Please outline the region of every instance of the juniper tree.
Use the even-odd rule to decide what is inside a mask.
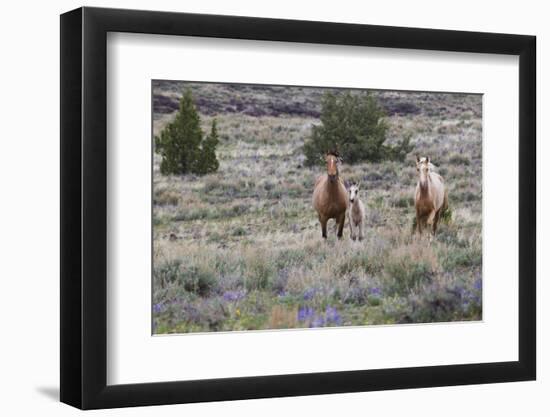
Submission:
[[[409,143],[410,137],[395,146],[384,145],[388,128],[385,111],[378,104],[375,98],[369,93],[362,95],[348,93],[338,94],[327,92],[322,98],[321,125],[313,126],[311,135],[304,144],[304,153],[306,157],[306,164],[313,165],[320,161],[319,157],[328,151],[337,149],[347,163],[354,163],[364,161],[376,162],[387,159],[395,159],[402,160],[412,147]]]
[[[217,123],[215,119],[214,119],[211,126],[211,130],[208,136],[203,140],[200,156],[197,160],[197,163],[195,171],[197,174],[202,175],[213,172],[217,171],[219,167],[219,163],[216,156],[216,148],[219,142],[219,138],[217,128]]]
[[[155,139],[155,151],[163,157],[160,166],[161,173],[165,175],[170,174],[184,174],[195,171],[198,159],[200,158],[201,146],[203,139],[203,133],[200,127],[200,119],[192,97],[191,91],[187,90],[182,97],[180,101],[179,110],[173,122],[169,123],[161,133]]]

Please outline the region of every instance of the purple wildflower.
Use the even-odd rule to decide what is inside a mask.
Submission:
[[[297,320],[301,322],[307,321],[312,319],[315,313],[315,311],[310,307],[301,307],[298,311],[297,316]]]
[[[153,312],[156,314],[162,313],[164,310],[164,305],[161,303],[157,303],[153,305]]]
[[[475,302],[476,297],[474,293],[471,291],[467,289],[461,289],[461,293],[462,307],[464,311],[467,311],[473,301]]]
[[[238,301],[244,298],[246,294],[244,290],[237,290],[235,291],[228,291],[223,294],[223,298],[225,301],[229,301],[233,302]]]
[[[307,301],[307,300],[311,300],[315,295],[316,294],[316,290],[315,288],[311,288],[307,290],[306,290],[303,295],[303,299]]]
[[[311,321],[310,327],[323,327],[325,324],[325,320],[323,316],[321,315],[316,315],[312,322]]]
[[[477,279],[474,284],[474,288],[477,290],[481,290],[482,288],[482,283],[481,279]]]
[[[341,317],[339,313],[336,308],[329,306],[327,306],[325,314],[325,319],[327,324],[331,323],[337,325],[341,324]]]
[[[374,287],[370,289],[370,294],[376,296],[381,296],[382,292],[380,288],[376,287]]]

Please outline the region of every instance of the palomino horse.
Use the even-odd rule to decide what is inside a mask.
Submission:
[[[435,234],[442,213],[448,208],[448,202],[447,191],[442,177],[438,174],[432,171],[433,166],[430,161],[430,157],[424,157],[420,158],[416,156],[416,167],[419,174],[419,179],[416,187],[415,196],[416,222],[418,232],[421,234],[424,227],[431,227],[432,234]]]
[[[338,238],[342,237],[345,220],[345,214],[348,207],[348,198],[346,189],[342,180],[339,176],[338,167],[341,161],[339,155],[335,152],[328,152],[325,157],[327,174],[319,176],[316,181],[313,193],[313,205],[318,214],[319,220],[321,224],[323,238],[327,239],[327,223],[329,219],[335,219],[338,226],[337,234]]]

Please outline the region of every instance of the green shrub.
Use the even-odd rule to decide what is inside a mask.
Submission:
[[[310,261],[306,255],[305,250],[292,248],[293,249],[284,249],[279,252],[275,261],[276,267],[280,269],[298,265],[310,265]]]
[[[370,256],[364,253],[356,253],[346,258],[339,263],[336,268],[338,274],[342,276],[351,273],[356,270],[369,274],[375,274],[381,269],[380,260]]]
[[[219,139],[215,119],[210,133],[204,140],[204,134],[200,126],[200,119],[194,103],[191,91],[187,90],[180,100],[179,110],[173,122],[169,123],[155,139],[155,152],[159,153],[162,158],[160,166],[160,170],[163,175],[173,174],[178,175],[189,173],[201,175],[216,171],[219,166],[215,152]]]
[[[178,205],[180,196],[175,190],[156,189],[154,193],[154,204],[163,206],[168,205]]]
[[[451,224],[452,220],[452,210],[449,208],[447,208],[447,209],[443,211],[440,217],[440,221],[443,223],[448,225]]]
[[[370,296],[369,295],[368,289],[365,285],[360,283],[355,283],[357,284],[350,285],[345,291],[342,296],[342,302],[346,304],[357,305],[362,305],[366,304]],[[375,296],[371,298],[376,298]],[[369,305],[371,304],[369,300]]]
[[[204,296],[208,295],[216,285],[217,279],[216,273],[212,267],[208,265],[199,263],[195,265],[188,265],[184,266],[180,261],[170,261],[162,264],[154,269],[153,274],[154,284],[155,288],[164,288],[168,286],[179,287],[190,293],[197,295]]]
[[[478,193],[473,192],[470,190],[465,190],[461,192],[455,192],[450,195],[450,198],[451,202],[455,203],[459,203],[477,201],[481,200],[481,192],[476,192]]]
[[[180,267],[180,271],[178,277],[178,282],[187,291],[202,296],[207,296],[212,291],[216,284],[217,280],[217,275],[212,266],[204,265],[199,263],[199,264],[190,266]]]
[[[250,233],[248,233],[247,229],[241,226],[237,226],[237,227],[233,229],[231,233],[233,237],[234,236],[244,236]]]
[[[369,93],[361,95],[353,94],[349,92],[337,94],[327,92],[322,99],[321,124],[313,127],[311,136],[306,141],[304,145],[304,153],[306,157],[306,164],[311,166],[321,162],[321,156],[329,151],[338,150],[343,156],[347,163],[353,164],[361,161],[404,160],[407,153],[413,149],[410,143],[410,135],[406,137],[398,144],[394,146],[385,145],[386,135],[389,127],[385,119],[385,112],[378,104],[375,98]]]
[[[375,307],[375,306],[379,306],[381,304],[381,300],[380,297],[372,296],[368,296],[367,300],[369,305]]]
[[[410,306],[400,315],[396,316],[396,321],[402,323],[417,323],[440,322],[447,322],[459,320],[479,320],[481,317],[481,300],[479,292],[466,289],[461,285],[457,284],[444,287],[437,285],[428,286],[419,293],[410,297]]]
[[[470,159],[467,157],[463,155],[459,154],[452,154],[449,158],[449,163],[455,165],[470,165]]]
[[[247,291],[271,289],[275,274],[275,269],[271,263],[267,260],[258,257],[249,259],[247,266],[245,285]]]
[[[451,271],[458,267],[466,268],[475,267],[481,266],[482,262],[482,254],[481,249],[477,246],[473,245],[469,245],[465,247],[457,247],[450,249],[447,255],[443,261],[443,265],[446,270]]]
[[[176,282],[178,278],[179,270],[181,262],[177,261],[171,261],[159,265],[154,268],[153,274],[154,288],[159,288],[157,287],[163,288],[172,283]]]
[[[198,207],[193,209],[187,209],[176,212],[172,219],[174,221],[192,221],[204,219],[208,218],[210,215],[210,210],[205,207]]]
[[[388,282],[386,286],[389,293],[404,295],[416,288],[421,284],[428,282],[431,280],[433,273],[431,265],[426,260],[415,260],[408,256],[388,259],[385,265],[385,270],[388,275]]]
[[[393,207],[402,208],[406,208],[411,207],[414,205],[414,201],[412,197],[408,196],[398,196],[392,199],[392,205]]]

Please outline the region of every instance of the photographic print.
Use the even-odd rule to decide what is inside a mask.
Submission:
[[[152,333],[169,334],[473,321],[482,320],[482,94],[423,92],[152,80]]]

